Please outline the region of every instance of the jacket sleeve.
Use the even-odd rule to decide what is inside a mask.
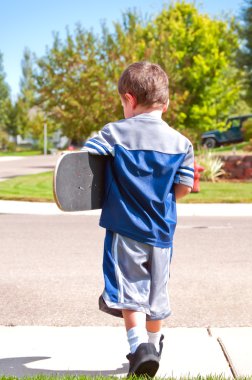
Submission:
[[[105,126],[102,130],[98,132],[98,134],[91,138],[86,141],[83,148],[80,150],[84,151],[87,151],[92,154],[99,155],[114,155],[114,140],[110,130],[109,126]]]
[[[177,171],[175,176],[174,183],[178,184],[182,184],[191,187],[193,187],[194,181],[194,156],[193,147],[191,143],[190,143],[186,154],[185,155],[184,159],[180,165]]]

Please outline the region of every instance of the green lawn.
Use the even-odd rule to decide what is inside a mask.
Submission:
[[[111,377],[105,376],[95,376],[75,375],[71,375],[67,376],[67,375],[60,376],[60,375],[56,376],[36,375],[37,376],[22,377],[23,380],[78,380],[114,380],[118,378],[115,376],[109,376]],[[200,376],[200,375],[196,377],[184,377],[179,379],[182,380],[222,380],[229,379],[222,376],[213,375],[205,376]],[[0,380],[18,380],[18,378],[13,376],[6,377],[4,376],[0,376]],[[134,380],[139,379],[146,380],[147,378],[142,376],[138,377],[133,376],[135,377],[129,377],[130,380]],[[156,380],[175,380],[175,378],[171,377],[163,378],[155,377]],[[252,379],[251,375],[247,377],[240,377],[237,379],[242,380],[252,380]]]
[[[53,201],[53,172],[47,172],[45,173],[37,174],[33,175],[21,176],[1,182],[0,183],[0,199],[13,200],[39,201],[43,202],[49,201]]]
[[[200,193],[192,193],[186,197],[181,200],[181,203],[252,203],[252,182],[218,182],[214,183],[210,182],[200,182]]]
[[[39,201],[44,202],[46,201],[53,202],[53,190],[52,186],[53,182],[53,172],[48,172],[46,173],[18,177],[1,182],[0,183],[0,199],[13,200]],[[252,203],[252,182],[219,182],[215,183],[207,182],[200,182],[200,193],[193,193],[189,195],[180,202],[184,203]]]
[[[248,154],[248,151],[244,150],[244,148],[246,148],[251,145],[250,144],[249,142],[242,142],[242,143],[226,145],[219,147],[216,148],[212,150],[213,153],[217,153],[222,152],[226,153],[235,151],[237,155],[238,154]]]
[[[24,151],[10,152],[6,152],[0,151],[0,157],[2,156],[6,157],[4,156],[29,156],[40,155],[42,154],[41,151],[37,150],[35,151]]]
[[[220,146],[213,149],[207,149],[201,146],[195,146],[195,156],[200,155],[206,151],[210,151],[212,154],[217,155],[230,155],[234,154],[234,152],[238,155],[251,154],[251,151],[246,150],[250,147],[250,142],[241,142],[243,143],[239,143],[233,144]]]

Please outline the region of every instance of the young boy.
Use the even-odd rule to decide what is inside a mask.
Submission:
[[[118,83],[118,89],[124,112],[125,119],[107,124],[97,135],[86,142],[84,149],[93,154],[109,155],[106,177],[106,191],[99,225],[106,228],[103,265],[105,288],[99,302],[100,310],[124,318],[130,348],[129,361],[129,374],[154,376],[158,370],[163,344],[163,336],[161,332],[162,320],[170,315],[170,308],[167,287],[172,250],[173,236],[176,224],[176,200],[189,193],[193,185],[194,160],[192,145],[189,140],[166,124],[161,117],[168,107],[168,77],[159,65],[146,62],[138,62],[130,65],[122,74]]]

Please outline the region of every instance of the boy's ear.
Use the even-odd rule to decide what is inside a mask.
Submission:
[[[137,105],[137,100],[135,96],[129,93],[125,93],[127,94],[124,94],[124,96],[126,100],[127,101],[131,104],[132,108],[135,108]]]
[[[167,102],[163,107],[162,113],[163,111],[163,113],[167,111],[169,104],[169,98]]]

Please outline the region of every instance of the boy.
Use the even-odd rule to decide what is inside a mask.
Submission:
[[[99,302],[100,310],[124,318],[130,350],[129,358],[129,375],[146,375],[153,377],[158,370],[163,344],[163,336],[161,332],[162,320],[169,316],[170,310],[167,287],[172,250],[172,244],[176,223],[176,200],[189,193],[193,185],[194,160],[192,144],[186,138],[166,124],[161,117],[168,107],[168,77],[159,65],[146,62],[137,62],[129,66],[122,74],[118,83],[118,89],[124,112],[125,119],[107,124],[97,135],[86,142],[84,149],[91,153],[111,156],[107,164],[106,182],[106,192],[99,224],[106,229],[103,265],[105,288]]]

